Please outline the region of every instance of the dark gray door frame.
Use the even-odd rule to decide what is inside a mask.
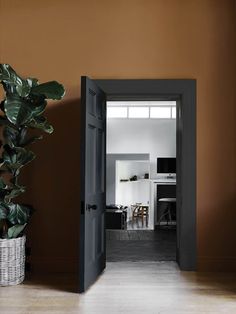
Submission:
[[[177,100],[177,114],[176,118],[177,130],[177,260],[181,270],[196,270],[197,264],[196,209],[196,80],[192,79],[145,79],[129,80],[94,80],[97,85],[105,92],[108,100],[126,100],[130,99],[135,100]]]

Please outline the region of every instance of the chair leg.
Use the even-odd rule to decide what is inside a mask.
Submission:
[[[170,203],[169,206],[169,217],[171,225],[172,225],[172,216],[171,211],[172,207],[172,203]]]
[[[172,224],[172,219],[170,210],[168,210],[168,217],[170,224],[171,226]]]
[[[162,215],[160,216],[158,222],[157,223],[159,226],[163,218],[167,216],[168,214],[168,208],[169,204],[168,203],[166,204],[162,204],[165,205],[166,208],[165,209]],[[167,226],[168,224],[168,219],[167,221]]]
[[[136,207],[133,207],[132,212],[132,225],[134,223],[135,217],[135,213]]]
[[[140,216],[141,218],[142,226],[143,228],[143,212],[141,212]]]

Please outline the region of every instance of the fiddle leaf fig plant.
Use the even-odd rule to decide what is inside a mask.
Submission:
[[[0,164],[0,238],[4,238],[9,239],[18,237],[26,226],[33,211],[32,206],[17,203],[12,200],[25,192],[26,188],[19,183],[19,177],[22,169],[25,165],[34,160],[36,156],[27,146],[37,141],[42,139],[42,135],[31,135],[31,129],[42,131],[50,134],[53,132],[53,128],[49,123],[44,115],[47,104],[47,99],[58,100],[62,99],[65,93],[64,86],[55,81],[52,81],[40,84],[36,78],[28,78],[24,79],[17,74],[9,64],[0,64],[0,83],[2,86],[6,97],[0,103],[0,124],[2,132],[2,139],[0,142],[1,151]]]

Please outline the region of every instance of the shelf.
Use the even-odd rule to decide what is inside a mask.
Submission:
[[[148,179],[138,179],[140,180],[129,181],[131,180],[127,181],[118,181],[121,183],[129,183],[140,182],[138,183],[143,182],[149,182],[152,180]]]

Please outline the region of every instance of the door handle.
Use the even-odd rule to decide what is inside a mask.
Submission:
[[[89,209],[96,210],[97,209],[97,205],[96,204],[90,205],[92,204],[87,204],[87,210],[91,210]]]

